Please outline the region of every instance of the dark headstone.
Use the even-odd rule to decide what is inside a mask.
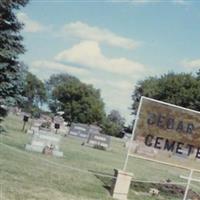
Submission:
[[[102,134],[92,133],[94,134],[90,134],[88,138],[87,143],[89,146],[96,147],[101,147],[107,149],[109,149],[110,148],[111,138],[110,136]]]
[[[91,134],[100,134],[102,130],[99,126],[94,125],[90,125],[88,128],[88,133]]]
[[[84,139],[87,139],[88,137],[88,125],[79,123],[72,123],[71,127],[70,128],[69,135],[77,137]]]
[[[65,122],[63,117],[61,116],[55,116],[53,120],[54,122],[55,123],[59,123],[57,124],[63,125],[64,123]]]

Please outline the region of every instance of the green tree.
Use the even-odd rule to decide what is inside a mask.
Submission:
[[[139,101],[141,96],[144,96],[152,98],[177,105],[196,110],[200,111],[200,81],[199,76],[198,74],[194,75],[189,73],[181,73],[177,74],[173,73],[167,73],[169,74],[165,74],[160,77],[151,77],[146,79],[142,81],[139,81],[134,91],[132,96],[133,102],[133,111],[136,111],[138,106]]]
[[[93,123],[100,124],[105,116],[104,108],[104,104],[101,98],[100,91],[101,90],[94,89],[92,85],[88,85],[81,82],[77,79],[72,77],[68,77],[68,78],[61,81],[60,80],[58,85],[54,85],[52,92],[52,98],[56,104],[57,109],[56,110],[57,111],[64,111],[64,115],[63,116],[67,121],[72,122],[89,123],[89,124]],[[50,109],[55,112],[55,109],[52,105],[51,103],[50,105]]]
[[[46,91],[44,83],[33,74],[29,72],[27,72],[27,73],[24,86],[23,92],[23,96],[26,97],[26,102],[21,105],[25,110],[34,114],[34,111],[38,111],[41,104],[42,105],[46,100]]]
[[[54,87],[56,87],[58,85],[63,83],[64,82],[72,82],[77,81],[75,82],[80,82],[78,78],[75,77],[65,73],[66,74],[55,74],[51,75],[51,76],[47,82],[46,81],[46,86],[50,91],[54,89]]]
[[[119,112],[120,111],[115,110],[111,110],[111,111],[108,115],[108,119],[112,122],[117,124],[123,127],[125,122],[125,120],[121,115]]]
[[[2,122],[3,121],[3,117],[5,117],[7,113],[7,110],[5,106],[4,105],[0,105],[0,123]],[[0,134],[4,132],[5,132],[5,131],[4,127],[0,124],[0,128]]]
[[[56,96],[54,95],[53,94],[54,89],[59,85],[64,83],[67,84],[72,84],[78,82],[80,82],[77,78],[68,74],[53,74],[46,83],[46,87],[48,103],[50,110],[55,114],[59,111],[61,110],[60,105],[60,103],[58,101]]]
[[[22,25],[17,19],[15,14],[15,10],[18,10],[21,6],[25,6],[29,0],[1,0],[0,3],[0,107],[5,111],[6,106],[13,105],[21,101],[22,96],[21,95],[22,88],[23,84],[23,65],[18,59],[19,55],[25,52],[24,46],[23,48],[22,42],[23,38],[19,33],[22,27]],[[4,117],[5,112],[0,112],[0,118]]]
[[[102,124],[103,131],[105,134],[118,137],[122,137],[123,136],[123,132],[125,120],[120,114],[117,110],[112,110],[108,115],[104,121],[103,126]]]

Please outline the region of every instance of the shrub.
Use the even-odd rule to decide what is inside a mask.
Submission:
[[[100,145],[94,145],[93,148],[101,150],[104,150],[105,152],[106,148]]]

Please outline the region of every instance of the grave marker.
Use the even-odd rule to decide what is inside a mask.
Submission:
[[[38,132],[40,127],[44,121],[40,119],[36,119],[38,120],[34,120],[33,119],[32,124],[30,128],[30,132],[29,130],[30,134],[32,132],[33,133]]]
[[[91,134],[100,134],[102,130],[99,126],[93,125],[89,125],[88,129],[88,133]]]
[[[110,148],[111,138],[110,136],[102,134],[96,133],[90,133],[90,134],[87,141],[87,145],[94,147],[101,147],[107,149],[109,149]]]
[[[60,139],[61,139],[59,135],[56,135],[53,133],[48,132],[44,131],[39,131],[38,133],[34,133],[32,137],[31,138],[30,144],[27,144],[25,148],[26,150],[38,152],[43,153],[47,147],[50,151],[51,150],[52,155],[60,157],[64,156],[63,155],[63,151],[62,153],[59,149]]]
[[[61,116],[55,116],[53,120],[54,122],[55,123],[59,123],[57,124],[63,125],[64,123],[64,118]]]
[[[88,125],[79,123],[72,123],[71,127],[70,128],[69,135],[81,138],[82,139],[87,139],[88,137]]]
[[[101,134],[101,130],[103,130],[98,126],[94,125],[90,125],[79,123],[72,123],[72,124],[69,131],[69,135],[77,137],[84,139],[88,139],[89,135],[92,134]]]

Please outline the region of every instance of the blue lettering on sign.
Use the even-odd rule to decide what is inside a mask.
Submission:
[[[154,125],[160,128],[165,129],[172,129],[180,133],[182,133],[193,134],[194,128],[195,130],[194,124],[190,123],[187,123],[182,120],[177,120],[172,117],[168,117],[161,114],[149,113],[147,119],[147,124],[152,126],[153,125]]]

